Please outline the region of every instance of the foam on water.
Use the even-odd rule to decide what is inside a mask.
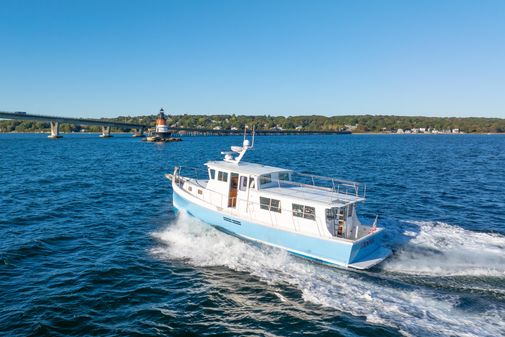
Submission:
[[[448,276],[484,276],[505,277],[505,236],[498,234],[475,232],[441,222],[426,222],[412,221],[399,226],[393,230],[395,238],[391,240],[396,248],[396,252],[394,256],[383,264],[383,268],[388,271],[419,275]]]
[[[448,335],[471,336],[495,336],[505,334],[505,314],[496,308],[486,308],[479,312],[468,312],[457,307],[461,298],[457,295],[440,293],[432,289],[412,286],[400,287],[388,286],[353,272],[343,271],[313,264],[292,256],[283,251],[249,244],[236,238],[220,232],[187,215],[182,213],[166,230],[153,234],[160,242],[159,246],[151,250],[153,254],[162,259],[182,259],[195,266],[223,266],[239,271],[247,272],[270,284],[288,284],[300,290],[305,300],[357,316],[364,316],[368,322],[393,326],[406,335]],[[391,266],[400,266],[399,262],[394,262]]]

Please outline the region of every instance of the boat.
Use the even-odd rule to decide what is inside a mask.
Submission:
[[[294,172],[293,170],[242,161],[247,151],[254,148],[254,132],[251,144],[244,134],[243,146],[232,146],[231,151],[223,152],[224,158],[218,161],[209,161],[205,163],[206,169],[176,166],[173,172],[165,175],[172,182],[173,196],[173,205],[176,212],[183,211],[227,233],[240,238],[283,249],[295,255],[333,266],[363,270],[373,267],[391,255],[391,250],[383,244],[384,228],[377,226],[378,216],[372,224],[366,225],[361,223],[356,212],[358,204],[365,201],[366,186],[356,182],[315,175]]]

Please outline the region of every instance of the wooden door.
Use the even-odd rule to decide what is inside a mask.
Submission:
[[[237,203],[237,199],[238,181],[238,174],[236,173],[231,173],[230,185],[229,194],[228,207],[232,207],[235,208]]]

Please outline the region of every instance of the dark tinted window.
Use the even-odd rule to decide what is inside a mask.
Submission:
[[[220,181],[227,182],[228,180],[228,173],[226,172],[219,171],[218,174],[218,180]]]
[[[260,197],[260,208],[265,210],[269,210],[274,212],[281,213],[281,207],[280,202],[279,200],[262,197]]]

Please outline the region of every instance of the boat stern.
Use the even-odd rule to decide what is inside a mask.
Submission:
[[[347,267],[349,267],[362,270],[370,268],[386,259],[393,252],[388,248],[383,246],[383,237],[384,229],[379,227],[376,231],[355,242],[351,250],[350,260]]]

